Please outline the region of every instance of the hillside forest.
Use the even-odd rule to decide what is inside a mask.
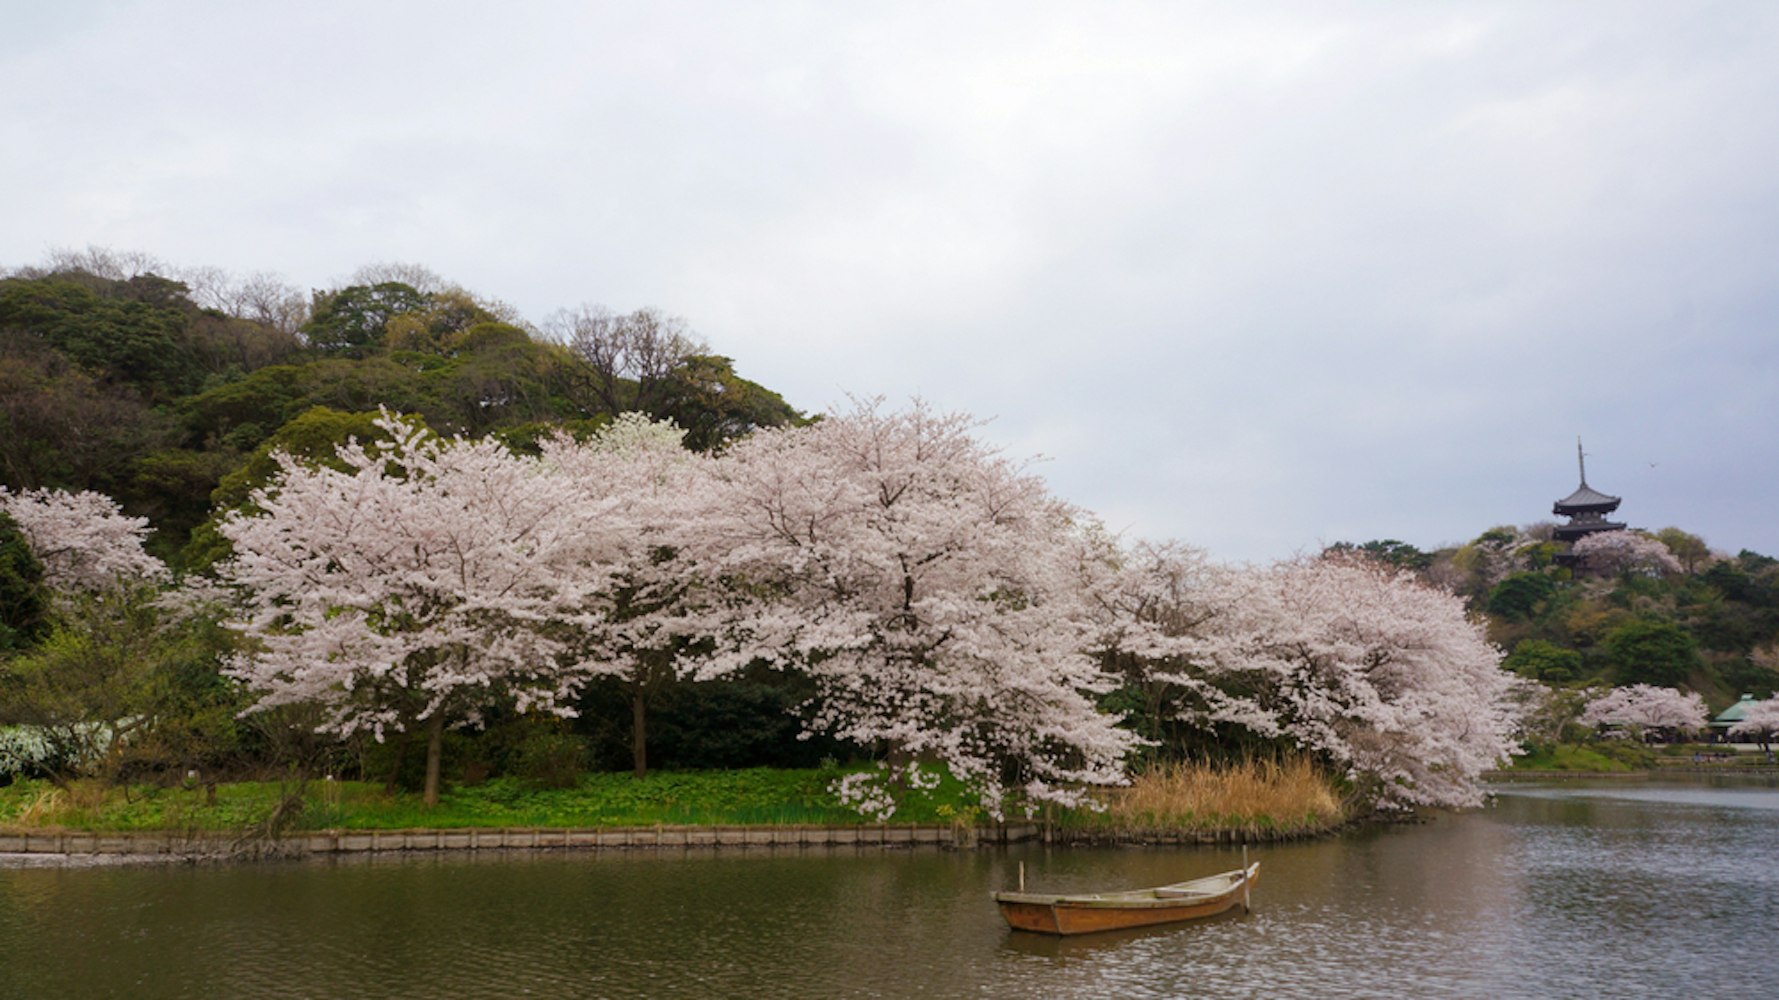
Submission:
[[[1394,539],[1334,546],[1394,565],[1457,594],[1486,624],[1489,639],[1507,652],[1502,666],[1523,678],[1560,686],[1651,685],[1697,692],[1715,713],[1748,694],[1766,700],[1779,688],[1779,559],[1744,549],[1732,554],[1713,550],[1703,538],[1675,527],[1594,537],[1594,560],[1580,572],[1557,559],[1569,546],[1552,539],[1553,523],[1539,522],[1521,526],[1496,526],[1463,544],[1427,551]]]

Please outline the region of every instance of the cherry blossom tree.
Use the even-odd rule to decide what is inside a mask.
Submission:
[[[1111,538],[1090,539],[1092,550],[1082,561],[1082,590],[1093,606],[1097,630],[1089,646],[1107,670],[1119,679],[1138,731],[1147,738],[1161,740],[1185,712],[1182,687],[1166,679],[1170,674],[1190,666],[1183,657],[1216,609],[1206,602],[1223,570],[1207,560],[1203,551],[1174,542],[1157,543],[1140,540],[1124,548]]]
[[[807,675],[815,683],[805,728],[886,751],[891,772],[906,777],[923,759],[942,764],[978,792],[987,810],[1000,817],[1014,794],[1025,801],[1080,802],[1080,786],[1120,783],[1122,759],[1139,741],[1095,708],[1094,697],[1109,687],[1085,651],[1091,626],[1080,586],[1079,512],[1049,495],[1042,482],[976,439],[969,416],[936,413],[921,403],[895,414],[872,400],[803,428],[761,431],[738,443],[716,463],[712,503],[700,544],[731,584],[726,653],[701,668],[706,676],[757,658]],[[847,793],[885,806],[854,779]]]
[[[1473,805],[1481,801],[1478,775],[1516,751],[1511,694],[1515,681],[1499,667],[1501,656],[1454,595],[1368,561],[1332,556],[1259,568],[1224,568],[1205,575],[1181,627],[1143,632],[1130,647],[1151,660],[1156,677],[1180,687],[1187,699],[1186,714],[1204,724],[1229,726],[1300,747],[1345,770],[1362,794],[1381,807]]]
[[[377,424],[390,439],[372,448],[353,440],[336,452],[345,471],[308,464],[280,452],[276,477],[252,497],[255,514],[232,514],[220,528],[235,552],[219,569],[222,580],[241,589],[248,610],[233,625],[255,641],[253,650],[236,658],[230,670],[258,694],[257,708],[308,701],[326,709],[324,729],[343,735],[369,730],[375,737],[424,725],[428,744],[424,800],[437,803],[443,730],[448,723],[475,723],[488,705],[510,696],[519,709],[571,714],[570,695],[603,665],[574,656],[551,628],[603,583],[601,568],[585,555],[606,529],[564,477],[549,474],[543,463],[518,458],[494,441],[441,440],[419,426],[385,414]]]
[[[1574,542],[1571,553],[1590,569],[1607,574],[1632,573],[1656,576],[1682,573],[1683,567],[1667,545],[1656,539],[1635,530],[1597,531]]]
[[[1509,694],[1517,722],[1516,737],[1534,751],[1541,747],[1550,747],[1561,742],[1566,728],[1578,722],[1588,703],[1587,692],[1521,677]]]
[[[1769,749],[1775,735],[1779,733],[1779,696],[1749,703],[1747,711],[1743,718],[1730,727],[1729,734],[1733,737],[1754,738],[1763,749]]]
[[[1697,693],[1679,691],[1673,688],[1643,684],[1614,688],[1590,700],[1579,721],[1587,725],[1620,725],[1638,729],[1660,728],[1693,731],[1704,729],[1708,720],[1706,705]]]
[[[213,617],[175,597],[183,592],[169,589],[167,568],[143,550],[147,521],[123,515],[115,502],[98,493],[41,489],[12,493],[0,486],[0,511],[10,516],[40,562],[53,610],[32,644],[0,665],[0,715],[31,725],[40,743],[53,749],[57,778],[82,772],[114,778],[152,768],[201,766],[226,753],[233,721],[230,686],[214,683],[219,644]]]
[[[605,529],[599,534],[604,544],[588,556],[602,566],[602,584],[586,592],[582,604],[565,620],[566,641],[583,660],[600,663],[622,681],[631,699],[633,768],[638,779],[647,772],[647,712],[651,697],[694,667],[686,653],[708,626],[698,617],[701,576],[686,536],[702,517],[703,492],[709,487],[708,459],[683,447],[683,432],[670,421],[654,421],[639,413],[624,413],[584,443],[562,435],[543,444],[543,462],[571,485],[581,507],[598,510]]]
[[[15,493],[0,485],[0,510],[11,516],[44,569],[44,583],[59,593],[100,591],[131,581],[160,581],[166,577],[166,566],[145,551],[142,544],[149,531],[147,519],[125,516],[113,499],[91,491],[70,492],[46,488],[30,489]]]

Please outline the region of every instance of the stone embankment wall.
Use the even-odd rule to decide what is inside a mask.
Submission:
[[[827,826],[668,826],[567,829],[532,828],[324,831],[269,837],[222,833],[139,832],[125,833],[52,832],[0,832],[0,855],[182,859],[244,857],[287,857],[442,851],[523,850],[636,850],[690,848],[890,848],[924,846],[960,848],[1039,841],[1064,846],[1178,846],[1252,844],[1311,839],[1334,832],[1338,827],[1290,832],[1242,830],[1196,831],[1046,827],[1036,822],[977,828],[933,825]]]
[[[1037,824],[1012,824],[982,829],[945,826],[674,826],[566,829],[529,828],[333,831],[290,834],[275,838],[245,837],[233,834],[32,832],[0,832],[0,854],[219,857],[246,855],[304,856],[407,851],[549,849],[565,850],[644,849],[704,847],[909,847],[920,845],[971,847],[981,843],[1011,843],[1039,839],[1043,831]]]

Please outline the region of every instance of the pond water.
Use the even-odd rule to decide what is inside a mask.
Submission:
[[[1493,807],[1420,825],[1372,829],[1321,842],[1253,848],[1263,867],[1250,914],[1235,913],[1206,922],[1064,940],[1007,931],[987,894],[1014,883],[1022,861],[1031,890],[1090,891],[1158,884],[1235,867],[1240,849],[1170,848],[798,851],[437,855],[230,865],[22,866],[0,859],[0,998],[133,997],[1181,997],[1538,997],[1772,995],[1779,973],[1771,937],[1779,925],[1779,780],[1743,779],[1503,785]]]

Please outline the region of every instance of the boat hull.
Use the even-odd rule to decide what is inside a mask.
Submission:
[[[995,899],[1009,926],[1017,930],[1063,936],[1182,922],[1211,917],[1248,904],[1248,891],[1257,878],[1258,865],[1220,877],[1229,883],[1218,892],[1170,898],[1164,894],[1169,888],[1096,896],[1048,896],[1009,892],[995,893]]]

